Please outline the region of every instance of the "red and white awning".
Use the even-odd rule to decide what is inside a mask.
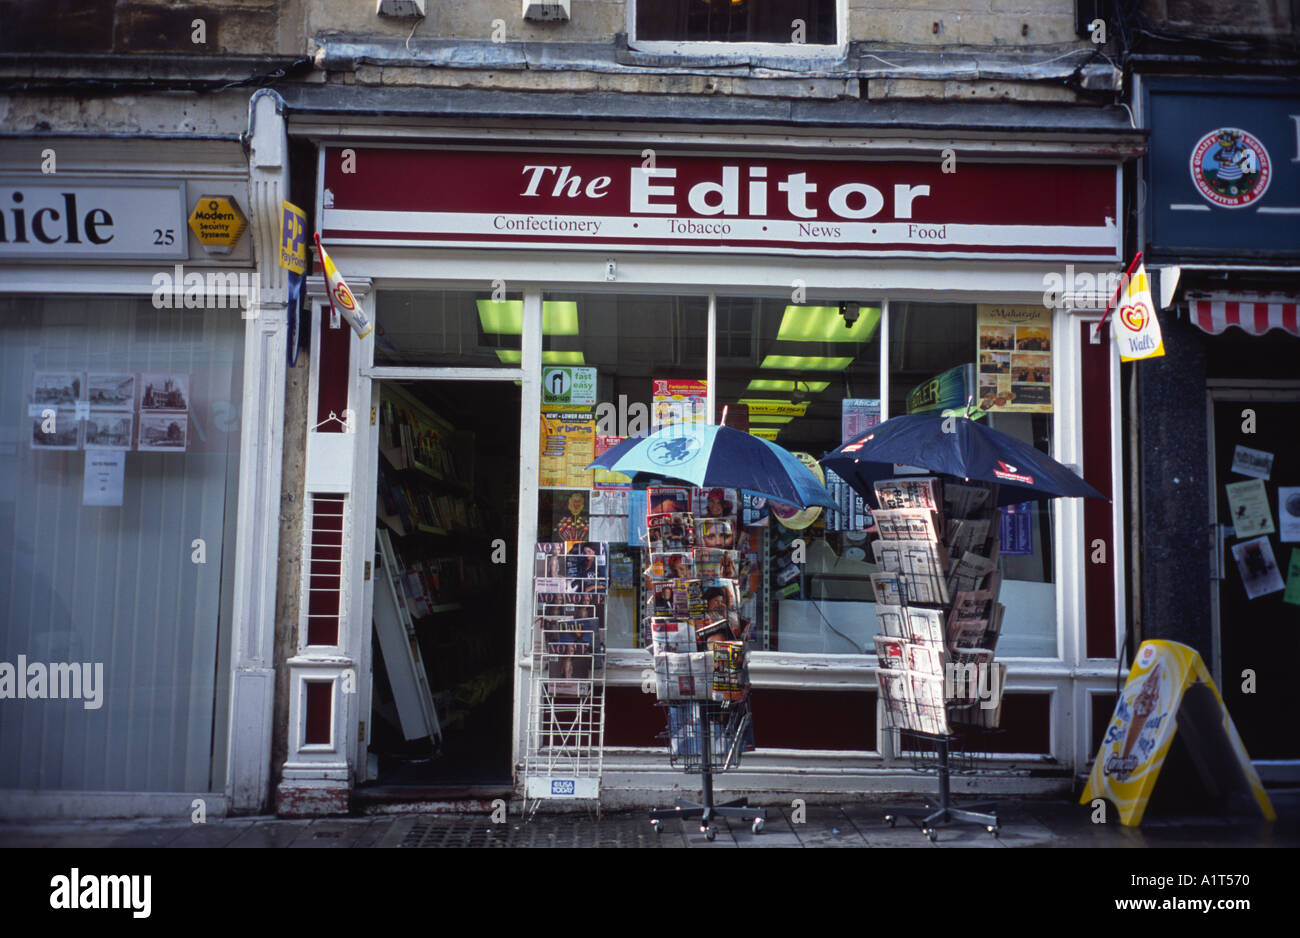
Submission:
[[[1253,335],[1261,335],[1275,328],[1281,328],[1292,335],[1300,336],[1300,308],[1297,296],[1258,296],[1243,294],[1214,294],[1201,298],[1188,297],[1192,322],[1205,332],[1216,335],[1222,333],[1230,326],[1236,326]]]

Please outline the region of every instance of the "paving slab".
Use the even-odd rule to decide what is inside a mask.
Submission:
[[[362,834],[351,846],[355,848],[368,848],[379,847],[399,818],[393,817],[376,816],[371,818],[371,822]]]
[[[792,810],[792,827],[804,847],[868,847],[867,842],[841,807],[832,806],[804,805],[803,811],[804,821],[800,823],[793,823],[794,819]]]
[[[380,834],[378,840],[374,845],[381,848],[396,848],[400,846],[419,819],[419,816],[406,815],[392,817],[388,829]]]
[[[225,846],[232,847],[286,847],[301,835],[302,831],[311,824],[311,820],[282,820],[276,819],[251,825]]]
[[[295,848],[332,848],[337,849],[351,847],[364,835],[371,822],[369,818],[358,818],[336,819],[315,819],[289,846]]]
[[[767,848],[802,848],[803,846],[790,820],[791,809],[777,806],[768,806],[762,831],[756,835],[753,831],[753,823],[735,819],[728,819],[728,824],[739,847]]]
[[[182,832],[178,836],[169,846],[179,848],[195,848],[199,849],[218,848],[230,846],[234,840],[265,821],[239,819],[210,821],[204,824],[194,824]]]

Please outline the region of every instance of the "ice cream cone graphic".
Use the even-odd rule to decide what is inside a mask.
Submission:
[[[1161,671],[1161,665],[1158,661],[1147,676],[1133,702],[1133,718],[1125,742],[1121,758],[1127,758],[1139,738],[1146,723],[1156,707],[1159,694],[1159,679]]]

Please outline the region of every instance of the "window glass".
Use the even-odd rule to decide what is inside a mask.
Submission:
[[[63,664],[62,699],[50,699],[53,682],[35,699],[4,701],[0,745],[0,788],[105,791],[209,791],[222,786],[223,737],[214,742],[214,726],[221,726],[225,678],[220,662],[230,608],[242,390],[243,319],[232,309],[157,309],[149,301],[98,296],[0,299],[0,661],[14,664],[21,656],[48,669]],[[81,681],[71,682],[68,664],[77,665]]]
[[[609,543],[611,579],[606,612],[606,641],[614,649],[643,646],[637,604],[645,555],[636,545],[646,543],[628,523],[634,516],[637,528],[644,528],[645,501],[638,502],[625,478],[584,470],[593,457],[622,437],[645,435],[663,416],[664,396],[670,392],[699,404],[695,411],[703,419],[703,401],[690,395],[705,385],[708,298],[697,296],[606,294],[548,294],[544,296],[543,387],[537,542],[596,541]],[[660,413],[656,416],[656,381],[660,388]],[[553,328],[545,326],[548,310]]]
[[[836,43],[836,0],[636,0],[635,11],[637,41],[806,43],[832,45]]]
[[[521,294],[488,289],[479,291],[453,290],[383,290],[376,292],[375,365],[477,366],[482,367],[518,366],[521,361],[521,343],[523,308]],[[564,329],[568,326],[547,313],[543,322],[546,329]]]

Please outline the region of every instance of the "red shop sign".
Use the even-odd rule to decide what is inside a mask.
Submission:
[[[956,172],[943,173],[939,158],[926,163],[835,158],[689,155],[657,152],[652,162],[638,152],[373,148],[328,147],[324,152],[321,234],[330,244],[480,246],[753,253],[799,253],[844,256],[918,256],[1111,261],[1120,260],[1120,233],[1117,226],[1118,168],[1115,164],[959,164]]]

